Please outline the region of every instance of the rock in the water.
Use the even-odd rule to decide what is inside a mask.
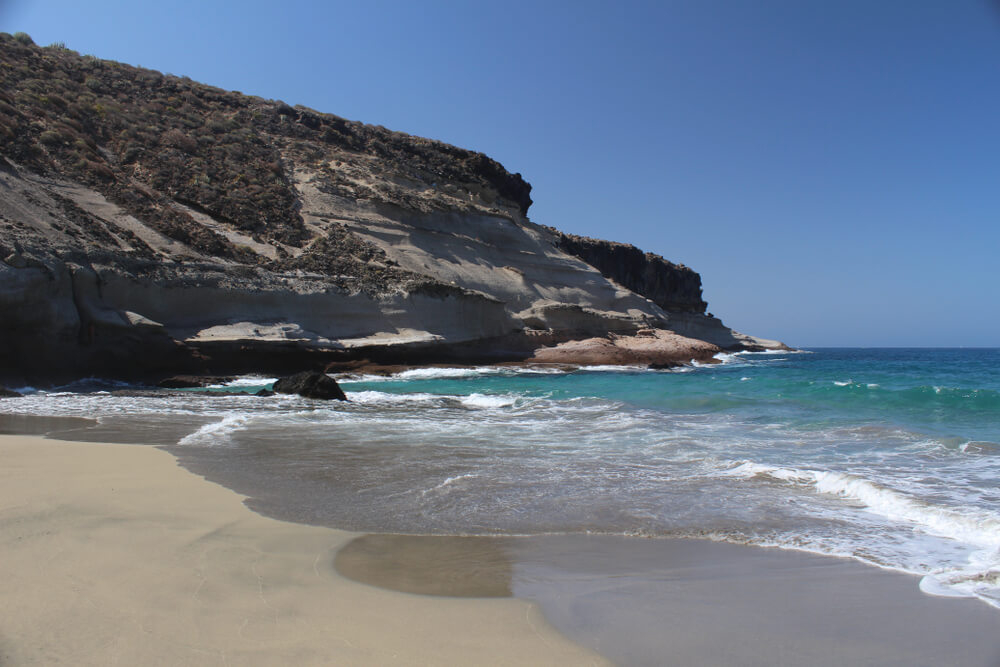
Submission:
[[[197,388],[228,383],[235,378],[228,376],[177,375],[158,381],[157,386],[163,388],[175,389],[192,388]]]
[[[328,400],[334,399],[344,401],[348,400],[335,380],[321,372],[306,371],[279,380],[275,383],[273,388],[276,393],[296,394],[309,398]]]
[[[4,387],[0,386],[0,398],[19,397],[23,395],[17,392],[7,389]]]

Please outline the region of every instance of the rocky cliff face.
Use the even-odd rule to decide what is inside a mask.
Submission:
[[[651,300],[666,311],[702,314],[706,312],[707,304],[702,298],[701,276],[686,266],[672,263],[653,253],[644,252],[632,245],[567,234],[552,230],[557,236],[557,247],[579,258],[598,269],[602,275]]]
[[[0,351],[0,375],[17,378],[102,375],[147,375],[160,372],[256,370],[363,357],[390,362],[492,361],[528,358],[540,344],[647,328],[668,329],[734,348],[768,343],[735,335],[704,312],[698,274],[631,246],[568,236],[529,221],[530,185],[483,154],[298,107],[221,90],[176,77],[31,43],[29,38],[0,34]]]

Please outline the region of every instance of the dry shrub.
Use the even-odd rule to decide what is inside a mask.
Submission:
[[[174,128],[166,131],[161,135],[160,144],[177,148],[188,154],[193,154],[197,151],[198,145],[196,140],[178,129]]]

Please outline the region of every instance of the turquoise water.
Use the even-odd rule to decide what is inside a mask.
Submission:
[[[723,355],[729,363],[678,372],[654,373],[637,370],[578,372],[571,374],[532,374],[512,375],[457,372],[458,377],[434,370],[411,372],[391,382],[362,382],[345,384],[346,389],[404,393],[516,395],[560,400],[593,397],[619,401],[633,408],[676,412],[740,414],[758,420],[773,420],[821,428],[837,424],[852,424],[860,420],[924,429],[933,433],[974,439],[996,436],[1000,409],[1000,351],[963,349],[825,349],[806,354],[763,354]]]
[[[928,593],[977,597],[1000,607],[1000,349],[824,349],[811,352],[719,355],[722,363],[663,371],[611,367],[570,372],[498,368],[416,370],[390,377],[340,377],[351,403],[321,403],[295,397],[208,397],[202,392],[124,396],[81,385],[0,404],[5,411],[98,417],[104,430],[140,431],[148,441],[169,445],[186,466],[249,496],[252,507],[277,517],[367,531],[443,534],[502,534],[591,533],[658,537],[689,536],[838,555],[922,575],[921,586]],[[229,385],[254,391],[273,379],[249,377]]]

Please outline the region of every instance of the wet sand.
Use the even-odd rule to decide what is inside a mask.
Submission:
[[[789,551],[698,540],[629,539],[578,536],[540,539],[514,546],[515,595],[538,601],[547,619],[565,634],[622,665],[830,666],[857,665],[1000,666],[1000,611],[978,600],[934,597],[919,591],[919,577],[880,569],[849,560]]]
[[[623,665],[803,665],[1000,666],[1000,612],[977,600],[934,597],[919,592],[916,576],[886,571],[846,559],[701,540],[628,538],[586,535],[515,538],[440,537],[367,534],[341,548],[334,564],[343,575],[377,585],[435,595],[511,595],[537,601],[549,622],[576,641]]]
[[[0,444],[0,665],[42,664],[247,665],[297,664],[604,664],[605,658],[623,665],[1000,665],[1000,612],[978,601],[930,597],[918,591],[916,577],[888,572],[847,560],[705,541],[579,536],[486,538],[368,535],[278,521],[257,515],[242,504],[242,497],[182,469],[168,452],[147,446],[69,442],[3,435]]]

